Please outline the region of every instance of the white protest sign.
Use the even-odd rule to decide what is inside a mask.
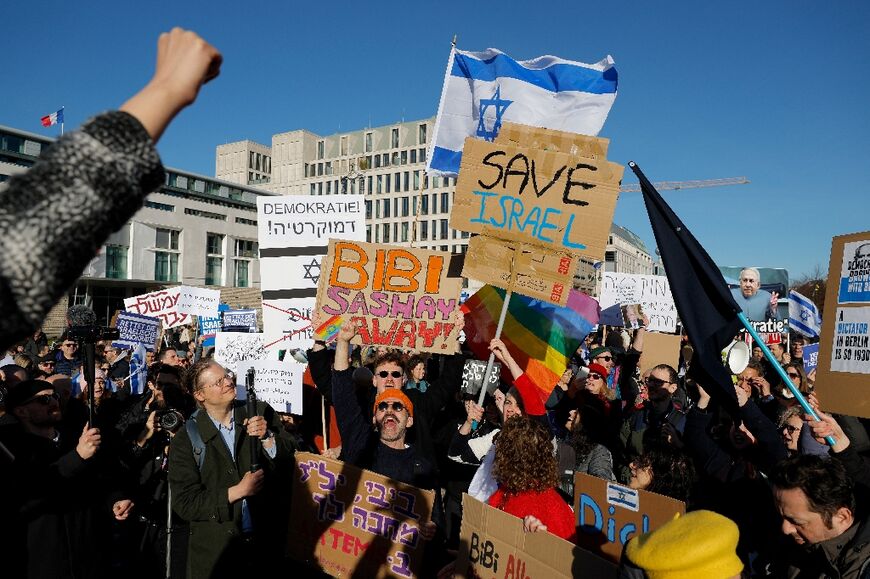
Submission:
[[[124,299],[125,309],[139,314],[159,318],[165,329],[176,327],[187,323],[191,320],[188,314],[178,311],[177,305],[180,298],[180,286],[170,288]]]
[[[179,298],[177,304],[178,311],[185,314],[204,317],[212,317],[217,315],[220,301],[220,291],[212,289],[202,288],[187,286],[179,286]]]
[[[292,360],[282,362],[273,360],[243,360],[238,363],[236,375],[237,393],[237,399],[244,399],[246,395],[246,376],[249,369],[254,367],[254,387],[257,399],[266,402],[277,411],[301,415],[303,406],[303,376],[305,369],[305,365]]]
[[[870,307],[861,307],[859,308],[837,308],[834,332],[833,347],[833,352],[831,360],[831,371],[870,374],[870,321]]]
[[[264,337],[262,333],[248,333],[216,332],[215,337],[215,347],[214,360],[227,369],[234,370],[242,360],[258,360],[265,359],[267,355],[264,345]]]
[[[257,198],[261,285],[263,297],[263,330],[266,335],[266,346],[269,351],[310,347],[313,341],[310,319],[321,274],[321,263],[327,252],[329,239],[336,238],[358,241],[366,240],[364,195],[334,195],[324,196],[292,195],[288,196],[261,196]]]
[[[602,288],[599,300],[602,310],[614,305],[640,304],[649,318],[648,330],[653,331],[672,333],[676,331],[677,313],[667,277],[661,276],[604,272],[602,279]]]

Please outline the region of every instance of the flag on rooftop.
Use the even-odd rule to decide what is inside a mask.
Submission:
[[[55,112],[48,115],[41,117],[41,123],[43,127],[49,127],[58,124],[63,124],[64,120],[64,107]]]
[[[460,51],[453,48],[450,55],[434,130],[433,146],[428,157],[427,174],[456,176],[459,170],[462,150],[466,137],[476,137],[491,141],[496,137],[503,122],[510,122],[595,136],[601,130],[616,96],[617,88],[617,73],[610,55],[595,64],[587,64],[551,56],[543,56],[524,61],[517,61],[496,49],[491,48],[481,52]]]
[[[789,293],[789,323],[790,327],[807,337],[814,338],[820,336],[821,324],[821,315],[817,307],[810,299],[791,289]]]
[[[584,338],[598,322],[600,309],[597,301],[577,290],[571,290],[566,307],[514,293],[511,296],[501,336],[511,355],[541,392],[541,398],[545,401],[568,366],[568,362]],[[505,290],[486,285],[464,302],[461,307],[466,317],[465,331],[466,343],[478,359],[486,360],[489,355],[488,345],[494,336],[505,295]]]
[[[693,378],[713,396],[723,402],[732,412],[737,410],[736,396],[730,373],[722,363],[721,352],[733,339],[742,325],[738,317],[740,310],[718,268],[704,249],[660,195],[635,163],[628,163],[639,179],[642,193],[650,221],[680,319],[694,349],[691,371]]]

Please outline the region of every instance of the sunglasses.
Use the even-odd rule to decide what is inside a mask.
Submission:
[[[791,378],[800,378],[800,375],[797,373],[793,373],[789,372],[788,374],[787,372],[787,376]]]
[[[390,402],[384,401],[379,403],[377,407],[378,411],[384,412],[391,409],[397,412],[402,411],[406,409],[404,405],[400,402]]]
[[[798,432],[798,427],[788,424],[784,424],[786,425],[783,425],[782,429],[786,430],[789,434],[794,434],[797,430]]]
[[[590,373],[588,377],[588,379],[601,380],[605,379],[600,374],[594,373]]]
[[[613,359],[612,357],[608,355],[609,356],[599,356],[594,359],[596,360],[600,359],[607,362],[608,362],[612,360]]]
[[[386,378],[391,375],[393,378],[400,378],[403,376],[403,372],[399,371],[389,371],[383,370],[376,373],[381,378]]]
[[[42,405],[48,406],[52,401],[59,401],[59,395],[55,392],[56,393],[39,395],[32,398],[25,402],[24,404],[28,404],[32,402],[38,402]]]
[[[672,382],[667,381],[654,377],[649,376],[646,380],[647,385],[654,387],[660,387],[666,384],[671,384]]]
[[[77,347],[77,344],[75,343],[68,343],[70,344],[65,343],[61,345],[63,346],[61,347],[68,348],[72,348]]]

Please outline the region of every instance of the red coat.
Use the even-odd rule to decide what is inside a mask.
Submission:
[[[543,492],[527,491],[507,496],[500,487],[489,499],[489,505],[520,518],[530,515],[534,516],[547,526],[548,532],[570,541],[575,541],[576,535],[575,518],[574,513],[553,487]]]

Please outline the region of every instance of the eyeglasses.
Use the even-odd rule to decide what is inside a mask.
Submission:
[[[389,371],[383,370],[376,373],[381,378],[386,378],[391,375],[393,378],[400,378],[404,375],[402,371]]]
[[[27,401],[23,404],[28,404],[32,402],[38,402],[42,405],[47,406],[53,401],[59,401],[59,395],[55,392],[50,394],[46,394],[35,396]]]
[[[377,405],[377,411],[385,412],[389,409],[399,412],[406,410],[405,406],[400,402],[391,402],[383,401]]]
[[[799,428],[789,424],[785,424],[781,429],[781,430],[785,430],[790,434],[794,434],[797,430],[798,432]]]
[[[231,372],[226,372],[220,379],[213,383],[207,386],[214,388],[214,387],[223,388],[225,381],[229,380],[233,384],[235,384],[235,374]]]
[[[663,380],[652,376],[648,376],[646,380],[646,385],[653,387],[660,387],[666,384],[670,384],[674,383],[669,381]]]
[[[43,361],[38,363],[40,364],[38,365],[54,366],[56,362],[52,361]]]
[[[595,373],[591,373],[588,375],[588,379],[601,380],[605,379],[599,374]]]
[[[801,374],[788,372],[787,375],[788,377],[793,378],[800,378],[800,375]]]
[[[64,343],[63,342],[62,347],[67,348],[74,348],[78,346],[78,344],[73,342],[74,343]]]
[[[612,357],[608,355],[609,356],[599,356],[593,359],[596,360],[600,359],[607,362],[608,362],[612,360],[613,359]]]

